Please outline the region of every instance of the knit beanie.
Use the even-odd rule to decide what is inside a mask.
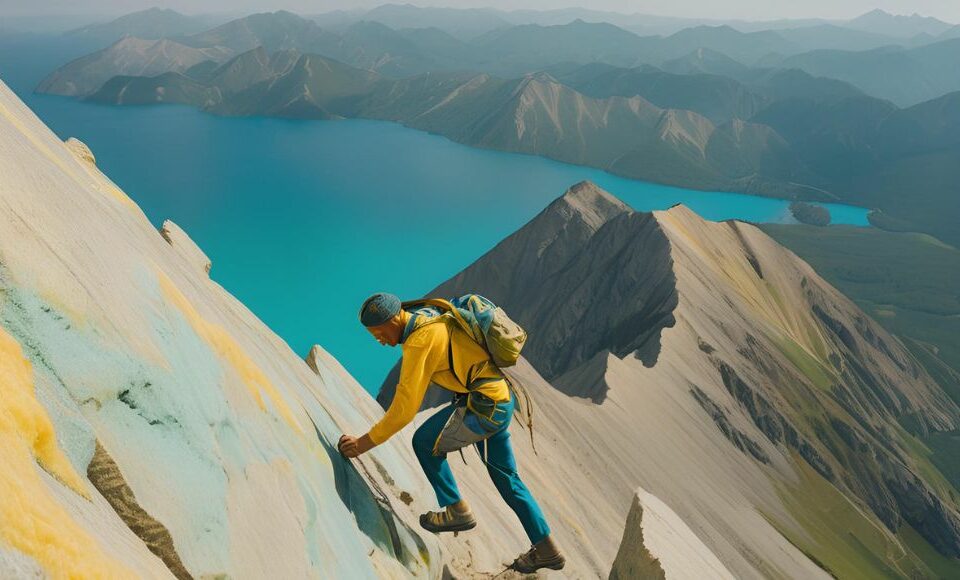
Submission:
[[[360,310],[359,316],[362,324],[367,327],[371,327],[378,326],[385,323],[398,314],[401,308],[401,301],[397,296],[387,293],[376,293],[365,300]]]

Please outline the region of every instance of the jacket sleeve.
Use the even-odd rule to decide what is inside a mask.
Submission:
[[[444,359],[446,346],[447,336],[440,324],[432,324],[411,335],[404,344],[399,381],[391,405],[379,422],[370,429],[368,435],[376,445],[385,441],[413,420],[419,410],[432,376]]]

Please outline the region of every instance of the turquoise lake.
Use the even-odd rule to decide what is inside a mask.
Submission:
[[[391,291],[405,298],[418,297],[459,271],[525,223],[574,183],[588,178],[639,210],[664,209],[680,201],[710,220],[735,218],[763,222],[792,221],[785,201],[738,194],[694,191],[625,179],[597,170],[530,156],[475,149],[391,123],[361,120],[313,122],[260,118],[220,118],[186,107],[115,107],[87,104],[65,98],[31,94],[38,75],[0,59],[0,75],[61,138],[75,136],[91,146],[99,167],[138,203],[155,225],[170,218],[184,228],[213,261],[212,277],[247,305],[301,356],[316,342],[332,353],[370,391],[375,392],[400,351],[379,345],[360,327],[356,311],[363,299],[374,291]],[[834,223],[867,225],[865,209],[828,204]],[[478,205],[487,217],[477,222],[450,217],[467,215]]]

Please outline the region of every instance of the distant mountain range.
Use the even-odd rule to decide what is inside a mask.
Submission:
[[[506,76],[518,76],[564,62],[581,63],[600,62],[629,67],[645,64],[661,66],[699,50],[709,50],[749,65],[762,60],[768,64],[811,51],[858,51],[898,45],[911,46],[923,42],[862,30],[825,23],[789,28],[743,31],[729,25],[701,25],[684,28],[666,36],[641,36],[601,20],[569,19],[557,24],[550,19],[514,25],[492,11],[480,10],[433,9],[387,5],[368,12],[354,12],[310,19],[286,11],[250,15],[202,32],[189,32],[198,25],[197,19],[179,16],[169,11],[152,10],[131,15],[108,24],[75,32],[119,39],[126,35],[155,40],[161,35],[187,47],[227,49],[231,56],[262,45],[269,51],[287,49],[318,54],[390,76],[409,76],[437,70],[470,70]],[[463,35],[466,24],[489,23],[474,28],[474,34]],[[120,49],[111,47],[99,56],[109,60]],[[927,43],[939,40],[929,33],[923,38]],[[821,74],[810,70],[814,74],[844,78],[842,74]],[[72,75],[84,75],[83,70],[74,69]],[[952,48],[947,46],[945,58],[949,58]],[[937,75],[937,69],[922,74]],[[856,58],[842,54],[834,58]],[[950,32],[949,25],[939,33]]]
[[[220,63],[261,45],[269,51],[291,49],[322,56],[398,78],[439,71],[475,71],[511,78],[562,64],[602,63],[630,68],[648,63],[676,73],[705,72],[740,78],[753,66],[802,69],[812,75],[844,80],[871,95],[906,107],[960,89],[960,38],[953,38],[956,29],[947,23],[873,12],[844,25],[822,22],[774,29],[742,31],[730,25],[688,27],[667,36],[640,36],[607,22],[576,19],[559,24],[513,24],[490,10],[427,9],[410,6],[386,5],[370,11],[339,15],[334,26],[325,25],[324,18],[308,19],[286,11],[249,15],[203,31],[195,31],[202,20],[166,10],[151,10],[129,15],[110,23],[83,28],[69,34],[79,37],[116,38],[118,43],[66,65],[41,84],[41,91],[63,94],[90,94],[106,81],[105,74],[140,74],[142,69],[156,70],[171,60],[179,60],[192,49],[209,51],[208,58]],[[490,21],[465,37],[456,23]],[[163,37],[166,43],[154,47],[146,42]],[[144,42],[128,42],[131,35]]]
[[[884,34],[895,37],[914,37],[918,35],[928,35],[934,37],[941,35],[954,26],[933,17],[925,17],[915,13],[911,15],[894,15],[879,9],[875,9],[845,23],[846,28],[866,31],[878,34]]]
[[[818,101],[864,95],[861,91],[844,82],[813,76],[796,69],[744,69],[736,71],[740,80],[719,74],[691,69],[687,73],[675,74],[648,65],[627,69],[599,63],[579,66],[561,65],[547,70],[561,82],[584,94],[598,98],[639,95],[660,107],[692,110],[707,117],[717,124],[735,119],[749,119],[775,101],[796,98]],[[671,66],[677,66],[677,61],[672,61]]]
[[[754,71],[752,79],[743,81],[707,74],[676,75],[651,67],[629,69],[593,64],[508,79],[473,73],[431,73],[398,81],[319,56],[257,48],[216,67],[200,64],[187,70],[153,77],[117,76],[89,98],[115,104],[184,103],[225,115],[265,115],[317,119],[360,117],[392,120],[475,146],[543,155],[564,161],[598,167],[629,177],[699,188],[747,191],[773,196],[845,201],[881,209],[880,225],[927,231],[955,244],[957,234],[951,223],[957,209],[950,179],[953,155],[960,155],[953,133],[941,125],[947,119],[960,119],[952,104],[960,97],[956,92],[937,101],[903,110],[886,101],[875,99],[840,81],[813,77],[797,70]],[[924,187],[912,188],[910,179]]]
[[[526,9],[507,11],[486,8],[478,9],[457,9],[414,6],[410,4],[386,4],[369,10],[338,11],[311,17],[324,26],[333,28],[342,27],[361,20],[376,21],[394,28],[438,27],[464,40],[500,28],[529,24],[548,26],[568,23],[578,19],[589,23],[609,23],[643,36],[668,36],[686,28],[701,26],[729,26],[743,32],[774,30],[787,33],[821,27],[831,27],[848,32],[857,31],[876,37],[885,36],[888,42],[892,39],[911,39],[921,35],[936,38],[954,25],[931,17],[894,15],[881,10],[874,10],[851,20],[807,19],[789,19],[758,21],[671,17],[638,13],[628,14],[575,7],[549,10],[532,10]]]
[[[740,120],[735,110],[715,111],[715,121],[690,108],[656,105],[629,86],[618,93],[616,83],[595,98],[579,92],[545,72],[509,79],[471,73],[432,73],[396,81],[319,56],[280,50],[272,55],[258,47],[210,71],[203,67],[154,77],[115,77],[89,98],[115,104],[174,102],[200,106],[219,115],[268,115],[303,118],[365,117],[392,120],[475,146],[544,155],[569,162],[599,167],[631,177],[710,188],[752,188],[769,193],[786,193],[780,183],[811,181],[800,164],[792,162],[786,142],[768,128]],[[708,76],[679,76],[652,69],[633,70],[608,68],[606,74],[630,80],[667,77],[689,84],[688,94],[695,94],[716,79]],[[735,87],[719,86],[731,94],[729,101],[758,108],[767,98],[748,91],[734,81]],[[570,70],[569,77],[584,80],[596,65],[588,65],[586,71]]]
[[[151,8],[146,10],[129,14],[108,22],[92,24],[65,33],[71,37],[95,40],[105,44],[111,44],[125,36],[132,36],[144,39],[157,39],[196,33],[210,28],[218,18],[189,16],[184,15],[171,9]]]
[[[901,106],[909,106],[938,97],[948,92],[960,90],[960,37],[909,49],[901,47],[891,46],[860,52],[839,50],[817,50],[783,58],[775,57],[765,58],[762,64],[787,68],[797,68],[814,75],[844,80],[873,96],[887,99]]]
[[[239,18],[203,32],[155,40],[126,37],[109,47],[64,65],[41,83],[38,91],[78,96],[114,104],[185,103],[223,115],[266,115],[318,119],[361,117],[391,120],[475,146],[536,154],[601,168],[629,177],[710,190],[734,190],[791,198],[845,201],[878,209],[873,222],[888,228],[920,230],[960,245],[960,233],[951,222],[960,214],[955,187],[960,149],[951,129],[960,117],[960,37],[913,47],[889,46],[864,51],[804,49],[848,36],[856,43],[878,32],[881,23],[906,33],[949,35],[952,29],[927,20],[888,18],[877,12],[858,20],[857,31],[822,22],[789,29],[742,32],[730,26],[696,26],[666,36],[640,36],[608,23],[577,20],[563,24],[499,26],[463,40],[438,28],[395,30],[379,22],[342,18],[339,27],[325,27],[311,19],[282,11]],[[386,7],[376,12],[406,18],[422,9]],[[460,11],[430,13],[449,27]]]

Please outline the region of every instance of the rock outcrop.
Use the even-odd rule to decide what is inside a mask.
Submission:
[[[640,488],[636,494],[627,517],[623,539],[610,573],[610,580],[663,580],[667,578],[697,580],[705,578],[731,580],[735,578],[715,556],[668,506]]]
[[[162,237],[181,254],[186,261],[205,274],[209,274],[212,266],[212,262],[202,250],[193,241],[182,228],[170,220],[163,221],[160,231]]]

